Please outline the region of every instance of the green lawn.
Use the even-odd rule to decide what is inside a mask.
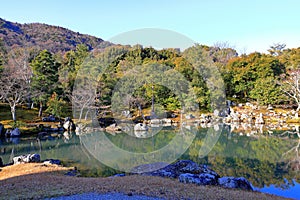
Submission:
[[[24,131],[31,131],[36,128],[34,126],[34,128],[27,125],[28,123],[32,123],[36,122],[40,120],[40,118],[38,118],[38,109],[28,109],[24,106],[18,106],[16,110],[17,121],[18,127],[19,128]],[[9,105],[8,104],[0,103],[0,123],[2,123],[5,127],[6,128],[11,128],[14,124],[11,114]]]

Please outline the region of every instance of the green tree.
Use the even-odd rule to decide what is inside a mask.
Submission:
[[[188,49],[183,52],[183,57],[192,65],[194,69],[194,73],[192,79],[192,86],[195,93],[200,108],[211,110],[218,108],[219,109],[225,105],[224,83],[222,79],[218,68],[214,62],[211,52],[211,48],[204,45],[200,45],[196,44],[196,45]]]
[[[226,85],[234,88],[227,88],[227,91],[232,91],[241,98],[248,99],[248,98],[259,101],[263,104],[276,103],[274,99],[281,100],[277,95],[281,94],[280,93],[280,89],[277,84],[277,80],[281,74],[285,73],[285,66],[275,57],[270,55],[258,53],[253,53],[248,55],[244,55],[230,60],[226,67],[227,74],[225,75],[226,81],[230,81],[231,83]],[[265,98],[268,97],[268,99]]]
[[[263,78],[261,78],[257,79],[254,83],[254,88],[250,91],[250,95],[249,96],[257,100],[259,104],[265,105],[270,104],[275,104],[285,99],[282,92],[279,88],[279,86],[277,80],[273,78],[275,77],[270,76]]]
[[[39,109],[39,114],[40,118],[42,116],[43,106],[46,102],[52,93],[57,89],[58,83],[58,69],[60,65],[60,63],[56,62],[52,55],[49,51],[45,50],[44,50],[39,53],[39,55],[32,60],[31,65],[33,72],[33,76],[31,82],[31,88],[34,95],[33,96],[35,101],[39,103],[40,108]]]
[[[70,96],[72,93],[77,73],[80,68],[89,54],[89,50],[87,46],[83,44],[80,44],[76,46],[76,50],[74,51],[72,50],[65,53],[63,57],[62,66],[59,71],[60,81],[62,85],[62,89],[64,90],[64,93]]]
[[[300,47],[298,48],[288,49],[284,49],[280,55],[278,57],[279,61],[284,64],[288,70],[298,69],[300,66]]]

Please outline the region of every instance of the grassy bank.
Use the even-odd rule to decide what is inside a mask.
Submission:
[[[92,192],[100,193],[115,192],[126,194],[130,196],[137,194],[142,195],[158,197],[169,199],[255,199],[271,199],[273,200],[286,199],[281,197],[257,192],[253,192],[233,189],[226,189],[214,186],[198,186],[191,184],[184,184],[177,181],[179,180],[158,177],[138,176],[139,175],[120,177],[96,178],[72,177],[62,175],[70,169],[54,165],[46,165],[35,163],[30,163],[26,164],[22,164],[5,167],[1,169],[0,176],[1,185],[0,190],[0,199],[39,199],[43,198]]]

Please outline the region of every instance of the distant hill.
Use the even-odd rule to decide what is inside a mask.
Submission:
[[[45,24],[37,23],[22,24],[10,22],[0,18],[0,37],[8,47],[12,47],[16,46],[23,47],[37,46],[41,49],[46,49],[54,53],[62,51],[74,50],[78,44],[84,44],[88,46],[90,50],[91,50],[97,47],[103,48],[112,44],[99,38],[85,34],[81,34],[58,26],[54,26]]]

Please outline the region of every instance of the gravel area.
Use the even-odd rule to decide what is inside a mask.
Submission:
[[[77,199],[84,200],[107,200],[164,200],[163,198],[159,198],[146,196],[138,195],[127,195],[120,193],[108,193],[104,194],[94,193],[86,193],[82,194],[67,196],[60,196],[62,197],[48,198],[44,200],[79,200]]]

